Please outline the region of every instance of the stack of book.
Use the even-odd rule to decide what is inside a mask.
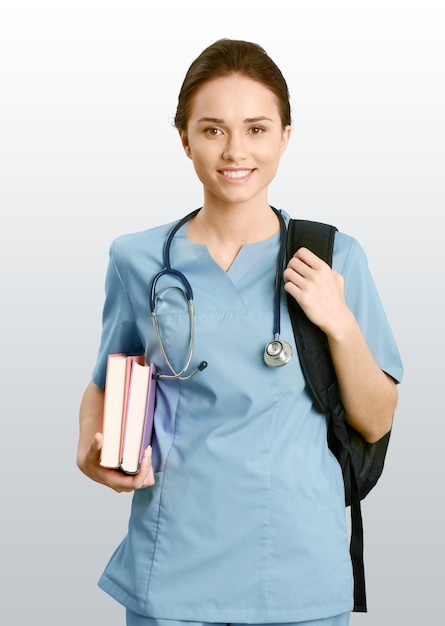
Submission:
[[[153,428],[156,388],[156,382],[153,364],[146,364],[144,356],[131,356],[123,354],[112,354],[108,356],[105,387],[103,419],[103,443],[100,456],[100,464],[105,467],[119,469],[128,474],[135,474],[139,471],[142,458],[146,447],[151,443]]]

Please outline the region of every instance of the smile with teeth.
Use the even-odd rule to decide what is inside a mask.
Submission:
[[[222,170],[222,174],[226,177],[234,179],[239,179],[244,178],[249,175],[252,171],[252,170],[248,169],[250,170]]]

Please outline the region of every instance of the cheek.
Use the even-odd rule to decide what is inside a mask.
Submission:
[[[257,157],[267,164],[272,168],[277,168],[282,152],[281,143],[275,142],[264,144],[261,148],[257,153]]]
[[[219,160],[221,156],[220,146],[217,145],[218,142],[208,142],[204,145],[198,142],[191,145],[191,156],[196,171],[202,172],[204,174],[210,170]]]
[[[209,177],[209,167],[207,161],[200,155],[193,154],[192,160],[194,169],[197,176],[200,181],[204,183]]]

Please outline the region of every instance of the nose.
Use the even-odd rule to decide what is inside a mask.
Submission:
[[[246,158],[246,148],[244,140],[240,133],[234,133],[227,136],[226,142],[224,148],[223,155],[223,159],[227,161],[237,162],[242,160]]]

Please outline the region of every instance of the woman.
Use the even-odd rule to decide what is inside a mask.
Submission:
[[[174,223],[118,238],[111,244],[101,340],[97,363],[81,404],[78,466],[87,476],[117,491],[134,491],[128,534],[112,557],[98,584],[127,608],[127,625],[152,626],[164,620],[206,623],[292,623],[329,626],[348,624],[352,601],[352,581],[341,470],[326,444],[326,418],[313,407],[296,355],[282,367],[267,367],[263,346],[274,338],[274,288],[280,242],[290,216],[269,206],[268,189],[292,134],[288,89],[280,70],[260,46],[245,41],[220,40],[204,50],[189,68],[180,91],[175,121],[183,147],[203,186],[203,205],[173,231]],[[337,232],[332,269],[307,249],[301,248],[283,271],[283,285],[276,295],[281,314],[281,334],[296,354],[285,291],[292,295],[327,336],[349,422],[371,443],[389,432],[397,402],[396,383],[403,373],[399,355],[359,244],[349,236]],[[154,437],[136,477],[100,466],[101,427],[107,354],[119,352],[145,355],[165,378],[158,381]],[[191,285],[196,314],[192,362],[180,380],[168,367],[150,317],[150,285],[165,265],[164,246],[169,234],[169,262]],[[188,357],[190,323],[183,279],[169,272],[157,280],[154,298],[162,343],[174,372],[179,373]]]

